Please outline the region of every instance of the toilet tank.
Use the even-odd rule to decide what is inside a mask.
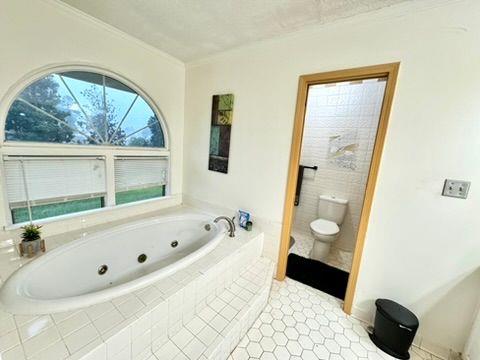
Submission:
[[[340,226],[342,224],[345,216],[348,204],[348,200],[337,198],[331,195],[320,195],[318,203],[318,214],[319,218],[331,221],[336,223]]]

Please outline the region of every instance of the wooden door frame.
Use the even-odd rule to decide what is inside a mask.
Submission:
[[[311,85],[331,83],[345,81],[351,81],[381,77],[386,77],[387,81],[369,172],[354,252],[352,266],[348,282],[343,309],[347,314],[351,314],[365,238],[381,159],[396,83],[400,63],[399,62],[349,69],[319,73],[300,76],[299,82],[294,125],[288,175],[281,235],[281,239],[277,267],[276,279],[281,281],[285,279],[287,261],[293,217],[294,201],[304,128],[306,106],[309,86]]]

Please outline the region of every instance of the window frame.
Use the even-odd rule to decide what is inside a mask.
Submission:
[[[4,156],[36,156],[69,157],[94,156],[105,157],[105,172],[106,186],[105,207],[36,220],[33,223],[48,223],[74,217],[82,216],[96,212],[110,211],[117,208],[126,207],[153,201],[160,201],[171,197],[171,163],[170,138],[165,116],[149,95],[134,83],[124,76],[95,65],[85,65],[66,65],[47,67],[26,76],[10,89],[5,98],[1,100],[0,117],[0,172],[5,175]],[[25,88],[48,75],[68,71],[80,71],[91,72],[110,77],[128,86],[147,102],[156,115],[162,130],[164,138],[164,148],[127,146],[65,144],[41,142],[11,141],[6,140],[5,126],[8,113],[13,103]],[[115,203],[115,178],[114,161],[117,156],[132,157],[166,157],[168,162],[167,167],[167,183],[165,189],[165,196],[117,205]],[[19,228],[27,223],[13,223],[6,187],[5,176],[0,176],[0,185],[2,189],[5,227],[9,229]]]

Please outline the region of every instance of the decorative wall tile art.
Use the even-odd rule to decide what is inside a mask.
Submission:
[[[224,94],[222,95],[214,95],[212,101],[211,129],[210,136],[209,165],[209,170],[215,171],[223,173],[228,173],[228,168],[231,128],[233,117],[234,94]]]
[[[331,135],[329,139],[328,154],[329,163],[336,165],[337,167],[344,168],[352,170],[356,170],[357,166],[357,159],[356,155],[359,145],[357,141],[357,137],[355,132],[350,131],[342,134],[332,136]]]

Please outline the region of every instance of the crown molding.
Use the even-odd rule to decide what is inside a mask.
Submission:
[[[148,51],[155,53],[171,63],[180,67],[185,68],[185,63],[179,59],[135,37],[107,23],[72,6],[60,0],[42,0],[43,2],[56,8],[62,11],[68,15],[73,15],[78,18],[89,24],[106,31],[119,38],[125,40],[132,42]]]

